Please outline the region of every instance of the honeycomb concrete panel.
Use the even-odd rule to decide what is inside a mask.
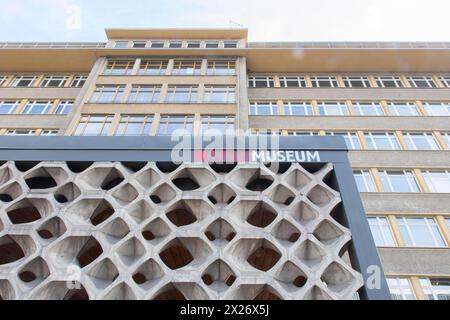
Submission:
[[[362,276],[353,268],[343,253],[351,238],[351,232],[332,217],[341,204],[341,195],[327,184],[327,177],[334,172],[330,163],[313,173],[294,163],[284,170],[275,170],[263,164],[241,164],[221,170],[205,164],[187,163],[177,166],[151,162],[135,164],[116,162],[70,163],[53,161],[32,163],[9,161],[0,166],[0,299],[281,299],[352,299],[363,284]]]

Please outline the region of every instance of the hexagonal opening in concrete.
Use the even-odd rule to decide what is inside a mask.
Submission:
[[[247,268],[250,266],[256,269],[263,271],[267,271],[274,267],[281,257],[281,254],[277,247],[269,241],[265,239],[241,239],[232,245],[229,252],[236,262]]]
[[[117,218],[112,221],[111,221],[104,226],[102,227],[100,231],[104,234],[106,239],[110,244],[114,244],[116,243],[126,236],[130,231],[129,226],[125,223],[123,219],[119,218]]]
[[[83,286],[78,282],[72,282],[72,289],[68,288],[66,281],[52,281],[41,288],[31,296],[31,299],[38,300],[89,300],[89,296],[87,292]]]
[[[164,275],[164,271],[158,264],[155,260],[149,259],[138,267],[133,274],[132,278],[133,278],[134,282],[143,287],[147,289],[153,286],[157,280],[161,279]]]
[[[297,255],[301,261],[305,264],[310,267],[313,267],[321,263],[326,255],[326,254],[318,245],[311,241],[311,240],[308,239],[301,243],[296,252]]]
[[[42,224],[37,231],[38,235],[42,238],[46,240],[52,240],[56,239],[65,233],[67,229],[63,221],[58,217],[53,217],[47,221]]]
[[[211,288],[216,291],[222,292],[227,290],[236,280],[236,276],[232,269],[225,262],[221,260],[217,260],[211,264],[203,273],[201,278],[205,284]]]
[[[241,200],[234,205],[230,211],[230,216],[232,216],[234,220],[238,221],[240,223],[244,223],[244,221],[256,227],[260,228],[264,228],[270,225],[274,221],[277,216],[276,210],[271,207],[270,205],[263,201],[253,200]]]
[[[289,185],[295,189],[300,192],[312,181],[312,179],[309,175],[309,173],[305,170],[295,169],[287,175],[286,180],[286,181]]]
[[[127,213],[139,224],[146,220],[152,216],[154,212],[154,210],[150,204],[145,200],[141,200],[134,204],[133,204],[127,209]]]
[[[163,183],[163,184],[159,186],[154,190],[150,196],[151,201],[156,204],[164,205],[171,201],[171,200],[175,198],[176,194],[176,193],[173,188],[166,183]]]
[[[235,229],[232,227],[230,223],[225,220],[221,218],[219,218],[209,225],[205,231],[205,234],[208,239],[209,240],[213,242],[219,242],[224,241],[229,242],[235,237],[236,233]]]
[[[290,210],[291,215],[301,224],[307,226],[311,224],[318,218],[319,214],[316,209],[306,202],[302,201],[301,201],[292,206],[294,207]]]
[[[8,264],[19,260],[25,257],[25,253],[22,248],[17,242],[14,238],[8,235],[3,235],[5,236],[0,237],[0,265]]]
[[[213,208],[209,204],[203,200],[199,199],[185,199],[177,202],[168,209],[166,214],[168,218],[175,226],[180,227],[192,224],[196,222],[204,219],[213,212]]]
[[[82,173],[79,177],[80,180],[87,183],[90,187],[95,189],[110,190],[119,185],[124,179],[122,173],[117,169],[113,167],[93,167]]]
[[[145,253],[145,249],[141,242],[135,237],[129,239],[125,242],[118,248],[116,252],[119,257],[123,263],[127,266],[131,266],[132,265],[142,257]]]
[[[25,283],[26,283],[29,288],[33,288],[46,279],[50,274],[50,272],[47,264],[41,257],[37,257],[29,262],[23,267],[18,271],[18,278]]]
[[[314,236],[322,243],[326,245],[331,245],[340,240],[344,233],[341,229],[328,220],[323,220],[315,230],[314,232]]]
[[[304,297],[304,300],[332,300],[332,299],[329,294],[319,287],[317,286],[315,286],[308,290]]]
[[[96,226],[101,224],[109,219],[113,215],[115,211],[111,205],[107,200],[101,198],[99,199],[82,199],[72,204],[67,210],[68,215],[71,220],[75,223],[79,224],[83,224],[89,221],[92,225]]]
[[[212,169],[217,173],[222,174],[231,172],[237,165],[237,163],[231,163],[227,161],[227,163],[211,163],[209,164],[211,168]]]
[[[138,172],[144,168],[147,164],[147,162],[137,162],[131,161],[133,162],[128,161],[124,161],[120,163],[131,172],[135,173]]]
[[[249,190],[254,191],[260,192],[268,188],[273,182],[273,178],[267,169],[263,170],[259,168],[240,168],[233,172],[231,179],[235,184],[241,188]]]
[[[205,187],[211,184],[215,181],[215,177],[208,169],[204,168],[185,168],[180,171],[176,173],[172,179],[172,181],[176,187],[183,191],[190,191]]]
[[[320,185],[317,185],[309,191],[307,195],[308,198],[311,202],[320,207],[324,207],[328,205],[333,199],[335,196],[331,191],[324,187]]]
[[[34,222],[43,218],[48,215],[52,212],[52,207],[49,201],[45,199],[41,198],[25,198],[14,204],[6,209],[8,217],[13,224],[25,224]]]
[[[146,188],[146,189],[150,188],[160,181],[161,181],[161,177],[157,171],[152,168],[149,168],[141,172],[136,175],[136,179],[142,187]]]
[[[271,232],[272,235],[287,245],[291,245],[291,244],[296,242],[300,237],[301,233],[292,223],[285,219],[283,219],[275,225]]]
[[[209,255],[211,253],[211,249],[204,241],[199,238],[175,238],[167,244],[162,249],[159,254],[161,259],[167,266],[173,270],[185,267],[185,266],[189,265],[194,268],[200,266]]]
[[[291,190],[284,186],[280,184],[273,188],[269,194],[269,198],[274,202],[278,204],[288,206],[294,201],[295,197],[295,195]]]
[[[155,164],[158,169],[162,172],[165,173],[169,173],[175,171],[180,165],[181,164],[176,164],[172,162],[156,162]]]
[[[236,197],[236,193],[227,185],[223,183],[221,183],[212,189],[208,194],[208,199],[215,205],[221,206],[225,206],[231,204],[234,200]]]
[[[285,290],[290,291],[294,291],[305,286],[308,277],[305,272],[303,272],[300,268],[290,261],[287,261],[277,272],[274,277],[278,280]]]
[[[124,282],[122,282],[109,291],[104,297],[105,300],[135,300],[137,299],[135,294],[128,284]]]
[[[112,194],[113,198],[122,206],[127,204],[131,202],[137,198],[138,197],[138,193],[134,186],[130,183],[126,183],[125,185],[120,186],[116,189],[114,191]]]
[[[67,173],[65,172],[63,168],[55,167],[41,167],[34,170],[27,174],[24,178],[27,185],[30,189],[47,189],[55,187],[59,184],[64,182],[68,177]]]
[[[186,297],[171,283],[160,289],[152,300],[186,300]]]
[[[14,181],[4,186],[0,189],[0,201],[5,202],[5,203],[10,202],[14,200],[23,194],[23,192],[22,188],[19,183],[18,183]]]
[[[105,258],[99,262],[94,265],[88,273],[88,275],[95,286],[99,289],[105,289],[115,281],[119,275],[119,272],[117,268],[114,264],[109,258]]]
[[[150,222],[143,228],[142,232],[142,236],[143,236],[145,240],[154,242],[155,244],[158,243],[163,240],[166,236],[170,234],[171,230],[169,226],[168,226],[166,222],[160,218],[156,218]]]
[[[60,203],[63,204],[70,202],[71,202],[80,196],[81,192],[77,185],[71,182],[69,182],[57,189],[54,195],[55,200]]]
[[[66,162],[66,163],[69,170],[75,173],[80,173],[88,169],[93,163],[94,162],[82,161],[70,161]]]
[[[93,262],[103,253],[103,249],[99,242],[92,236],[70,236],[58,242],[49,250],[49,254],[54,257],[56,263],[62,266],[77,265],[81,268],[83,268],[89,265]]]
[[[337,293],[344,291],[350,286],[352,285],[355,279],[353,275],[337,262],[332,262],[325,270],[322,275],[321,279],[327,286],[331,290]]]

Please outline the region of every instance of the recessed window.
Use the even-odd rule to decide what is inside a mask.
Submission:
[[[13,81],[11,85],[13,87],[30,87],[35,86],[36,83],[38,78],[37,76],[16,76]]]
[[[424,102],[423,105],[426,111],[429,116],[450,116],[450,103],[444,102],[431,103],[429,102]]]
[[[109,60],[106,68],[103,73],[105,75],[129,75],[132,73],[135,61],[136,60]]]
[[[326,135],[336,136],[340,136],[344,137],[347,147],[347,148],[355,150],[357,149],[361,149],[361,145],[358,137],[356,133],[354,132],[327,132]]]
[[[210,60],[208,61],[207,74],[210,75],[235,75],[236,71],[236,62],[234,61],[220,60]]]
[[[146,136],[150,135],[150,132],[153,120],[153,115],[122,115],[119,122],[115,135],[120,136]]]
[[[171,103],[197,103],[198,86],[186,85],[177,85],[175,86],[169,86],[168,89],[167,93],[166,102]]]
[[[151,43],[150,47],[153,48],[164,48],[164,41],[151,41]]]
[[[9,135],[32,136],[36,135],[36,130],[34,129],[8,129],[6,133],[6,135]]]
[[[7,78],[7,76],[1,75],[0,76],[0,86],[1,86],[6,82]]]
[[[207,103],[235,103],[235,87],[233,86],[207,86],[206,84],[205,88],[204,97],[204,102]]]
[[[20,105],[20,101],[0,101],[0,114],[13,114],[19,106]]]
[[[306,81],[304,76],[282,76],[278,79],[280,79],[280,83],[281,87],[306,87]]]
[[[248,86],[251,88],[261,88],[274,87],[274,80],[272,76],[252,76],[248,77]]]
[[[169,48],[182,48],[182,41],[170,41],[169,44]]]
[[[442,193],[450,193],[450,175],[449,171],[424,171],[423,174],[425,180],[431,192]]]
[[[437,86],[432,77],[430,76],[408,76],[407,79],[413,88],[436,88]]]
[[[145,48],[146,46],[146,41],[133,41],[133,48]]]
[[[188,41],[187,44],[187,48],[200,48],[201,42],[199,41]]]
[[[356,88],[366,88],[371,87],[371,85],[368,77],[366,76],[342,76],[345,87]]]
[[[339,87],[337,79],[335,76],[311,76],[311,82],[313,87]]]
[[[392,298],[392,300],[415,300],[416,298],[412,289],[411,283],[410,283],[409,279],[405,278],[397,278],[387,277],[386,279]]]
[[[235,115],[209,115],[207,116],[202,116],[201,123],[201,134],[206,135],[210,134],[211,135],[215,135],[219,133],[227,135],[233,135],[235,131]]]
[[[141,60],[141,61],[138,73],[141,75],[164,75],[166,72],[168,65],[168,60]]]
[[[128,103],[158,103],[160,98],[161,92],[161,85],[133,85],[132,88],[131,92],[129,96]]]
[[[385,115],[385,114],[381,105],[377,102],[353,102],[353,106],[354,110],[357,115],[366,116],[381,116]]]
[[[444,132],[446,133],[441,133],[441,134],[443,137],[448,147],[450,148],[450,133],[448,132]]]
[[[389,112],[391,115],[398,116],[419,116],[420,114],[416,104],[412,102],[388,102],[388,106]]]
[[[219,48],[219,41],[206,41],[205,44],[205,48],[213,49],[218,48]]]
[[[318,106],[320,115],[327,116],[341,116],[348,115],[348,109],[345,103],[343,102],[317,102]]]
[[[374,239],[375,243],[377,247],[386,246],[397,246],[391,229],[386,217],[368,217],[368,220],[372,235]]]
[[[302,101],[297,102],[291,101],[293,102],[288,101],[290,102],[284,102],[284,113],[285,115],[296,116],[305,116],[312,115],[313,113],[312,107],[310,102],[306,102]]]
[[[287,134],[289,135],[296,136],[317,136],[320,134],[317,132],[304,131],[296,130],[287,130]]]
[[[408,133],[403,133],[403,136],[408,146],[409,151],[410,150],[438,150],[440,149],[432,134],[430,133],[414,133],[406,132]]]
[[[354,176],[359,192],[375,192],[377,191],[375,185],[372,174],[369,170],[357,170],[353,172]]]
[[[72,109],[74,102],[73,100],[63,100],[61,101],[60,101],[55,112],[55,114],[65,115],[69,114]]]
[[[36,115],[42,114],[48,114],[52,106],[53,101],[29,101],[26,105],[22,113],[25,114],[38,114]]]
[[[224,48],[237,48],[237,41],[224,41]]]
[[[369,132],[370,133],[365,133],[365,137],[367,144],[368,148],[372,150],[400,150],[401,148],[397,138],[394,133],[390,132],[377,133],[373,133]]]
[[[104,136],[108,135],[113,119],[113,115],[83,115],[75,131],[74,135],[79,136]]]
[[[42,130],[40,135],[43,136],[54,136],[59,135],[59,131],[57,130],[53,130],[47,129],[49,130]]]
[[[250,115],[278,115],[278,107],[277,102],[250,102]]]
[[[399,76],[376,76],[375,79],[378,86],[378,87],[385,88],[401,88],[405,86]]]
[[[46,76],[40,85],[42,87],[63,87],[65,84],[68,78],[67,76]]]
[[[97,86],[93,94],[91,99],[91,103],[119,103],[122,101],[124,93],[125,87],[124,85],[97,85]]]
[[[429,300],[450,300],[450,278],[421,278],[420,281],[424,292],[428,299]]]
[[[172,75],[200,75],[201,71],[201,60],[175,60],[174,62],[174,66],[172,71]]]
[[[175,134],[184,135],[188,135],[192,134],[193,126],[193,119],[194,119],[193,115],[162,115],[161,118],[158,130],[158,135],[168,135]]]
[[[83,76],[79,75],[80,76],[75,76],[75,77],[72,81],[70,85],[72,87],[77,87],[79,88],[83,87],[87,79],[87,76]]]
[[[252,129],[251,134],[254,135],[262,135],[266,136],[267,135],[277,136],[281,133],[276,129],[267,129],[263,128],[265,129]]]
[[[400,230],[407,246],[420,247],[445,247],[446,245],[444,240],[439,230],[438,226],[436,222],[433,218],[398,217],[397,222]]]
[[[450,88],[450,76],[440,76],[439,78],[444,86],[447,88]]]
[[[128,44],[128,41],[115,41],[115,48],[127,48]]]
[[[384,170],[380,172],[380,176],[385,192],[419,192],[421,191],[414,175],[411,171],[407,170],[400,171],[390,170]]]

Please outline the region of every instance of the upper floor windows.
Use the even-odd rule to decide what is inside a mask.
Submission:
[[[335,76],[311,76],[311,81],[312,87],[336,87],[340,86],[338,84],[337,77]]]
[[[413,300],[416,298],[414,293],[410,282],[409,279],[405,278],[395,278],[387,277],[386,280],[393,300]]]
[[[449,148],[450,148],[450,132],[444,132],[446,133],[441,133],[444,139],[444,140]]]
[[[342,77],[344,84],[345,87],[356,88],[364,88],[371,87],[370,81],[368,77],[366,76],[344,76]]]
[[[29,101],[25,107],[22,113],[25,114],[48,114],[52,106],[52,101]]]
[[[6,82],[7,78],[7,76],[1,75],[0,76],[0,87]]]
[[[423,288],[425,294],[429,300],[450,300],[450,278],[420,278],[420,282]]]
[[[77,75],[79,76],[75,76],[70,85],[72,87],[83,87],[87,79],[87,76],[85,76]]]
[[[237,46],[238,42],[233,40],[227,40],[229,41],[224,41],[223,46],[224,44],[224,48],[228,48],[230,49],[237,48]]]
[[[403,136],[407,145],[408,145],[408,149],[413,150],[440,150],[439,146],[431,133],[415,133],[405,132],[407,133],[403,133]]]
[[[424,174],[423,175],[427,185],[431,192],[442,193],[450,193],[450,172],[448,171],[426,171],[422,173]]]
[[[381,105],[377,102],[354,102],[353,105],[353,109],[354,107],[355,114],[363,116],[381,116],[385,115],[385,114]]]
[[[204,48],[209,49],[215,49],[219,48],[232,49],[238,47],[238,40],[227,40],[223,41],[215,40],[198,40],[194,39],[190,40],[166,40],[162,39],[160,40],[118,40],[114,41],[114,48],[120,49],[133,48],[164,48],[179,49],[183,48],[196,49]]]
[[[206,41],[205,44],[205,48],[210,49],[219,48],[219,41]]]
[[[376,76],[375,78],[376,84],[377,82],[378,87],[387,88],[403,88],[404,86],[404,84],[399,76]]]
[[[160,124],[158,130],[158,135],[170,135],[176,133],[181,134],[185,134],[187,135],[192,134],[194,117],[193,115],[161,115]]]
[[[440,76],[439,78],[442,83],[446,88],[450,88],[450,76]]]
[[[368,220],[372,235],[374,239],[376,246],[397,246],[390,226],[386,217],[368,217]]]
[[[146,46],[146,41],[133,41],[132,43],[132,47],[135,48],[145,48]]]
[[[340,136],[344,137],[345,143],[346,141],[347,148],[354,150],[358,150],[361,149],[361,145],[358,137],[356,133],[354,132],[327,132],[326,135],[336,136]]]
[[[108,75],[129,75],[132,73],[135,61],[136,60],[109,60],[103,74]]]
[[[202,61],[200,60],[175,60],[172,72],[173,75],[200,75],[201,71],[201,65]]]
[[[90,136],[104,136],[108,135],[112,124],[113,115],[83,115],[73,135]]]
[[[287,130],[287,134],[289,135],[298,136],[317,136],[320,134],[317,132],[304,131],[298,130]]]
[[[166,102],[171,103],[197,103],[198,87],[199,86],[189,85],[172,85],[168,87]]]
[[[151,41],[150,44],[150,48],[164,48],[164,41]]]
[[[202,116],[201,123],[201,134],[209,134],[214,135],[218,133],[231,135],[234,134],[235,128],[235,115],[208,115],[206,116]]]
[[[0,114],[11,114],[15,112],[19,106],[20,105],[20,101],[0,101]]]
[[[417,218],[397,217],[397,222],[403,237],[405,240],[407,246],[422,247],[445,247],[446,245],[441,233],[436,222],[433,218]]]
[[[161,86],[159,85],[133,85],[129,96],[128,101],[130,103],[158,103],[160,98],[161,92]]]
[[[284,102],[284,115],[297,116],[312,115],[313,113],[311,103],[302,101],[298,102],[290,101],[286,102]]]
[[[55,130],[45,129],[47,130],[42,130],[40,134],[42,136],[55,136],[59,134],[59,130]]]
[[[252,88],[261,88],[274,87],[274,80],[272,76],[250,76],[252,77],[248,77],[248,86]]]
[[[356,184],[357,184],[358,190],[360,192],[375,192],[377,191],[375,185],[372,174],[369,170],[357,170],[353,172]]]
[[[233,86],[205,86],[204,98],[204,102],[207,103],[235,103],[236,98],[235,95],[235,87]]]
[[[405,170],[401,171],[389,170],[384,170],[379,172],[380,176],[383,186],[385,192],[419,192],[421,191],[417,182],[415,176],[411,171]]]
[[[141,60],[141,61],[138,72],[139,75],[162,75],[166,74],[167,69],[168,65],[168,60]]]
[[[213,61],[208,61],[207,71],[207,75],[235,75],[236,71],[236,62],[234,61],[220,60],[211,60]]]
[[[281,87],[306,87],[306,80],[304,76],[282,76],[278,79],[280,79],[280,83]]]
[[[153,115],[121,115],[121,116],[115,135],[122,136],[141,136],[145,135],[146,136],[150,135],[150,132],[153,120]]]
[[[31,87],[36,85],[38,78],[38,76],[16,76],[13,81],[11,85],[11,86],[16,87]]]
[[[426,111],[429,116],[450,116],[450,103],[444,102],[435,102],[437,103],[424,102],[423,105]]]
[[[397,138],[394,133],[386,132],[382,133],[380,132],[376,133],[368,132],[370,133],[365,133],[365,138],[367,143],[368,149],[377,150],[401,150],[400,145]]]
[[[42,87],[63,87],[65,84],[68,78],[68,76],[60,76],[57,75],[53,76],[47,76],[45,77],[40,85]]]
[[[407,102],[388,102],[388,109],[390,114],[396,116],[419,116],[420,114],[418,109],[415,103]]]
[[[65,115],[69,114],[72,109],[74,102],[75,101],[69,100],[64,100],[60,101],[56,109],[55,114]]]
[[[348,109],[345,103],[343,102],[332,102],[326,101],[328,102],[317,102],[318,106],[320,115],[329,116],[341,116],[348,115]]]
[[[201,42],[199,41],[187,41],[187,48],[196,49],[201,47]]]
[[[278,107],[277,102],[250,102],[250,115],[278,115]]]
[[[437,86],[435,82],[431,76],[408,76],[407,79],[411,86],[415,88],[436,88]]]
[[[128,41],[115,41],[115,48],[119,48],[119,49],[123,48],[127,48],[128,46]]]
[[[182,43],[183,45],[182,41],[169,41],[169,48],[182,48]]]
[[[91,99],[91,103],[118,103],[122,102],[124,95],[125,90],[125,86],[123,85],[97,85],[97,86],[93,94]]]
[[[7,129],[6,135],[21,136],[31,136],[36,135],[36,130],[34,129],[9,129],[8,131]]]

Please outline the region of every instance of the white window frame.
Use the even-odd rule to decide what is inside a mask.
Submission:
[[[378,191],[372,174],[370,170],[365,169],[362,169],[358,170],[354,170],[353,172],[354,176],[356,175],[360,176],[364,185],[364,190],[359,190],[359,192],[366,192],[370,193]]]
[[[423,170],[422,173],[426,183],[431,192],[440,193],[450,193],[450,191],[443,191],[439,189],[436,186],[436,182],[432,179],[437,179],[433,177],[433,174],[441,174],[441,175],[446,178],[440,178],[445,181],[446,179],[448,182],[449,188],[450,190],[450,171],[445,170],[439,171],[437,171]]]
[[[77,76],[75,76],[70,85],[70,87],[76,87],[78,88],[83,87],[86,82],[88,77],[87,76],[79,75]]]
[[[184,103],[190,103],[188,104],[197,103],[198,101],[199,93],[199,89],[198,85],[184,85],[181,84],[177,85],[169,85],[167,91],[165,103],[171,103],[175,104],[179,103],[183,104]],[[187,93],[188,95],[188,99],[183,101],[179,101],[176,98],[178,94],[184,94],[182,93]]]
[[[64,87],[64,86],[68,79],[68,76],[60,75],[48,75],[47,77],[46,75],[40,85],[40,87]],[[48,85],[53,81],[59,81],[59,84],[55,86],[51,85],[53,86]]]
[[[375,76],[375,80],[378,86],[378,87],[385,88],[404,88],[405,86],[403,82],[399,76]],[[385,81],[393,82],[395,84],[393,87],[389,86],[385,86]]]
[[[231,75],[236,75],[236,61],[234,60],[208,60],[207,63],[207,75],[232,76]],[[218,70],[222,70],[223,71],[218,71]]]
[[[366,140],[367,144],[368,150],[402,150],[400,143],[397,137],[394,132],[364,132],[364,136]],[[391,148],[389,149],[382,149],[378,146],[376,141],[375,136],[385,136]]]
[[[101,84],[97,85],[91,97],[90,103],[104,104],[111,103],[122,103],[122,101],[125,95],[125,85],[120,85]],[[102,98],[105,92],[112,93],[113,93],[113,97],[111,100],[103,101],[102,102]]]
[[[166,74],[169,62],[168,60],[160,60],[146,59],[142,59],[139,66],[138,71],[138,75],[164,75]],[[149,68],[149,66],[153,66],[156,68]]]
[[[350,75],[348,76],[342,76],[343,82],[344,82],[344,86],[350,88],[368,88],[372,87],[369,78],[366,76],[354,76]],[[352,81],[357,81],[362,83],[362,86],[353,86]]]
[[[236,87],[231,85],[205,85],[204,89],[204,93],[203,102],[206,103],[225,103],[229,104],[236,103]],[[219,96],[225,95],[225,99],[223,100],[217,99],[217,95],[221,95]]]
[[[288,88],[293,88],[298,87],[302,88],[307,87],[306,79],[305,76],[280,76],[279,78],[281,87]],[[295,86],[288,86],[288,82],[295,82],[298,84]]]
[[[443,76],[439,76],[439,78],[442,83],[446,88],[450,88],[450,76],[445,75]]]
[[[388,102],[387,105],[388,105],[388,109],[390,114],[396,116],[420,116],[420,112],[415,102]],[[399,110],[401,109],[406,109],[411,113],[407,115],[400,114]]]
[[[319,110],[319,114],[322,116],[345,116],[349,115],[348,107],[347,106],[345,102],[337,101],[318,101],[317,104]],[[332,106],[337,106],[339,111],[339,114],[332,114],[328,112],[327,107],[331,107]],[[323,110],[323,112],[320,111]]]
[[[10,135],[31,136],[36,135],[36,129],[8,129],[6,133],[6,135]],[[18,133],[21,131],[22,131],[22,133]],[[27,133],[24,132],[27,131]]]
[[[61,100],[58,105],[55,111],[55,114],[61,115],[65,115],[69,114],[72,108],[73,108],[74,102],[73,100]],[[66,113],[66,109],[70,109],[67,111]]]
[[[49,100],[48,101],[38,100],[31,100],[33,101],[28,101],[24,108],[22,112],[22,114],[36,115],[41,115],[48,114],[53,104],[53,101]],[[39,113],[33,113],[31,112],[36,105],[44,105],[44,109]]]
[[[284,115],[291,116],[310,116],[314,114],[311,102],[307,101],[286,101],[283,103],[284,111]],[[298,108],[303,110],[303,114],[294,114],[293,110],[295,109],[293,108]]]
[[[415,300],[417,299],[415,295],[414,291],[409,278],[393,277],[387,277],[386,280],[387,280],[389,289],[393,300]],[[394,296],[395,294],[395,297],[401,297],[401,299],[395,299]]]
[[[266,88],[273,88],[275,85],[273,76],[249,76],[248,79],[248,87],[251,88],[263,88],[265,87],[256,86],[256,83],[259,82],[266,82]]]
[[[40,135],[43,136],[55,136],[59,135],[59,131],[57,130],[47,129],[45,129],[41,131]]]
[[[355,110],[357,115],[362,116],[385,116],[384,110],[379,102],[371,102],[369,101],[365,102],[361,102],[355,101],[357,102],[352,102],[354,110]],[[372,108],[374,112],[374,114],[364,114],[363,110],[367,108]]]
[[[153,40],[149,42],[148,47],[154,49],[160,49],[165,48],[166,44],[167,43],[163,40]],[[156,45],[156,46],[153,45],[157,44]]]
[[[157,135],[167,135],[167,128],[168,130],[170,124],[175,123],[180,123],[184,125],[184,126],[183,130],[186,131],[185,134],[190,135],[193,133],[194,127],[194,115],[188,114],[162,114],[159,123],[157,130]],[[191,128],[189,130],[185,129],[187,128]],[[164,130],[161,129],[164,128]],[[174,133],[169,133],[172,134]]]
[[[444,137],[443,138],[446,143],[448,148],[450,148],[450,132],[445,132],[440,134]]]
[[[201,134],[209,133],[208,132],[208,130],[211,130],[211,124],[223,124],[225,128],[224,132],[221,132],[221,134],[226,135],[231,135],[235,133],[235,123],[236,119],[235,115],[219,115],[215,114],[213,115],[202,115],[201,118],[201,124],[200,128]],[[215,127],[214,130],[218,130]],[[213,133],[214,135],[214,132],[210,132]],[[206,128],[204,127],[207,126]]]
[[[140,49],[145,48],[147,47],[148,41],[144,40],[133,40],[131,43],[131,47],[134,48]],[[143,47],[142,45],[143,43]]]
[[[13,80],[11,84],[12,87],[32,87],[36,86],[37,80],[38,80],[38,76],[33,76],[19,75],[21,76],[16,76]],[[21,82],[19,81],[26,81],[30,80],[31,80],[30,84],[29,84],[26,86],[19,86],[17,85]],[[28,80],[24,80],[27,79],[29,79]]]
[[[249,114],[253,116],[254,115],[270,116],[275,115],[279,115],[278,105],[276,101],[251,101],[249,107],[250,107]],[[270,114],[261,114],[258,112],[259,108],[262,105],[267,105],[269,106]],[[254,112],[251,111],[254,110]]]
[[[154,120],[154,114],[140,114],[136,115],[128,114],[122,114],[116,127],[114,131],[114,136],[149,136],[151,133]],[[126,132],[130,124],[136,124],[136,123],[140,124],[140,130],[139,134],[131,135],[133,134],[126,134]],[[147,126],[148,130],[148,134],[144,131]],[[123,132],[119,132],[120,129]]]
[[[119,76],[130,75],[133,73],[134,67],[136,60],[132,59],[110,59],[112,60],[108,60],[104,70],[103,71],[103,75],[114,76]]]
[[[142,104],[152,104],[159,103],[160,98],[161,96],[162,86],[160,85],[132,85],[132,87],[130,93],[128,97],[127,103]],[[142,95],[146,95],[146,94],[151,96],[151,99],[147,100],[140,101],[139,96]]]
[[[6,81],[8,77],[3,75],[0,75],[0,87],[3,86],[3,85]]]
[[[73,134],[75,136],[108,136],[112,126],[114,115],[110,114],[83,114],[78,122]],[[99,129],[97,134],[92,134],[86,135],[85,132],[89,124],[99,124]]]
[[[435,277],[431,278],[420,278],[419,280],[422,287],[425,295],[433,300],[450,300],[450,283],[448,285],[444,286],[434,286],[431,282],[432,280],[436,281],[443,280],[448,281],[450,282],[450,279],[439,279],[438,277]],[[444,299],[440,299],[439,296],[443,295],[447,297]]]
[[[200,60],[174,60],[174,64],[172,70],[171,75],[179,75],[184,76],[182,75],[188,76],[201,75],[201,69],[202,61]]]
[[[361,142],[356,132],[326,132],[326,135],[335,136],[343,136],[347,145],[347,147],[352,149],[353,150],[361,150],[362,148]]]
[[[403,138],[404,138],[407,145],[408,145],[408,149],[413,150],[440,150],[440,148],[437,142],[432,133],[424,132],[403,132]],[[422,149],[424,148],[418,148],[414,139],[415,136],[419,136],[419,135],[425,138],[425,140],[428,144],[428,148]]]
[[[298,136],[319,136],[319,132],[306,131],[296,130],[287,130],[287,135]]]
[[[384,192],[395,193],[401,192],[401,193],[405,192],[412,193],[418,193],[422,192],[422,191],[415,175],[412,171],[408,170],[380,170],[379,173],[384,190]],[[397,172],[402,172],[407,184],[410,190],[406,191],[399,191],[395,190],[391,181],[391,177],[392,173],[399,173]],[[390,190],[387,190],[386,186],[383,182],[383,177],[384,177],[387,183]],[[416,188],[414,188],[414,186],[411,181],[411,179],[414,181]]]
[[[14,101],[8,100],[2,100],[4,101],[0,101],[0,106],[2,107],[5,105],[10,105],[9,111],[4,113],[0,113],[1,114],[14,114],[19,106],[20,106],[20,100],[12,100]]]
[[[436,83],[431,76],[407,76],[407,79],[411,86],[415,88],[437,88],[437,84]],[[415,81],[425,82],[426,84],[426,86],[425,87],[421,86],[418,86],[417,82]]]
[[[386,218],[388,217],[378,216],[369,216],[368,219],[369,224],[373,237],[373,234],[372,227],[376,227],[378,230],[382,238],[383,243],[381,244],[376,244],[377,247],[396,247],[397,245],[396,240],[388,219]],[[389,232],[389,235],[386,233]],[[375,237],[374,240],[375,242]]]
[[[427,245],[422,245],[418,244],[414,236],[416,235],[411,231],[412,226],[416,225],[421,226],[425,226],[422,224],[418,224],[417,220],[421,220],[424,221],[425,225],[434,244],[432,247],[442,248],[447,247],[443,236],[441,232],[435,219],[428,217],[396,217],[397,223],[399,226],[400,231],[405,241],[405,245],[409,247],[431,247]],[[407,234],[412,243],[410,244],[406,243],[408,239],[403,235],[403,231],[402,226],[404,227]],[[437,240],[434,230],[438,232],[440,237],[441,243]],[[435,227],[435,229],[432,228]]]
[[[321,87],[326,88],[330,88],[339,87],[339,84],[336,76],[328,76],[312,75],[314,76],[310,76],[312,87],[319,88]],[[329,86],[321,86],[320,83],[322,82],[328,82],[329,84]]]
[[[450,116],[450,103],[446,102],[436,102],[432,103],[428,102],[423,102],[423,105],[426,111],[429,116]],[[437,115],[435,111],[432,110],[436,107],[437,107],[441,108],[443,112],[439,112]]]

